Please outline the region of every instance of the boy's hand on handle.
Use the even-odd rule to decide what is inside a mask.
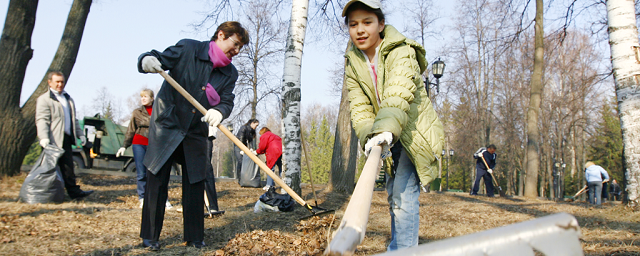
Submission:
[[[50,140],[48,139],[44,139],[40,140],[39,144],[44,148],[49,144],[50,144]]]
[[[116,156],[117,157],[119,157],[124,155],[126,148],[122,147],[117,151]]]
[[[372,148],[375,146],[381,145],[382,147],[382,152],[381,156],[383,159],[390,156],[391,155],[390,150],[392,144],[393,138],[393,134],[389,132],[383,132],[376,135],[369,139],[365,145],[365,156],[368,157],[369,153],[370,153]]]
[[[493,170],[492,169],[488,169],[487,172],[491,174],[493,173]]]
[[[215,127],[219,125],[222,120],[223,116],[222,115],[218,110],[214,109],[209,109],[206,114],[202,119],[203,122],[205,122],[209,123],[210,126],[214,126]]]
[[[161,64],[157,58],[153,56],[147,56],[142,59],[141,67],[142,66],[143,71],[147,72],[148,73],[158,73],[163,70],[162,69]]]

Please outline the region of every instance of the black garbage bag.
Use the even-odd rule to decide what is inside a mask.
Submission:
[[[267,192],[260,196],[259,200],[267,205],[274,206],[278,207],[279,211],[288,212],[293,211],[295,205],[295,201],[291,197],[289,194],[280,194],[275,191],[275,187],[271,186]]]
[[[58,159],[63,155],[64,150],[54,145],[50,144],[45,147],[38,159],[31,169],[22,186],[18,197],[23,201],[29,204],[44,203],[60,203],[64,202],[65,192],[64,182],[57,163]]]
[[[260,174],[259,167],[247,154],[243,155],[242,167],[239,179],[239,185],[242,187],[252,187],[256,188],[261,187],[260,180]]]

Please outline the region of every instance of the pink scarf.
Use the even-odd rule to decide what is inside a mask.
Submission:
[[[231,63],[231,59],[227,58],[225,54],[217,45],[214,41],[210,41],[210,48],[208,53],[211,61],[213,65],[213,69],[226,66]],[[217,106],[220,102],[220,97],[216,90],[212,87],[209,82],[206,87],[206,93],[208,101],[211,106]]]

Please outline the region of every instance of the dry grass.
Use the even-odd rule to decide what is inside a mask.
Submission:
[[[140,217],[134,179],[130,177],[83,175],[78,177],[83,189],[93,189],[97,192],[82,201],[67,201],[61,204],[29,205],[15,201],[25,175],[0,179],[0,255],[137,255],[150,253],[141,247],[139,235]],[[330,218],[302,223],[297,219],[309,214],[299,206],[293,213],[253,213],[253,205],[262,193],[261,189],[239,188],[235,182],[218,182],[219,206],[227,212],[222,216],[205,221],[205,242],[209,245],[203,250],[185,247],[182,240],[182,215],[174,210],[167,210],[160,243],[162,247],[159,255],[315,255],[320,254],[326,245],[326,237],[328,226],[336,227],[346,207],[347,196],[331,193],[317,188],[321,208],[336,209],[335,223]],[[581,227],[583,248],[586,255],[639,255],[640,214],[617,204],[600,207],[591,207],[583,203],[557,203],[550,201],[515,198],[497,198],[475,197],[460,193],[421,194],[421,207],[420,244],[467,234],[515,223],[559,212],[567,212],[577,217]],[[369,255],[384,252],[389,235],[389,217],[385,191],[376,191],[372,205],[367,237],[357,251],[357,255]],[[180,205],[181,190],[179,182],[171,182],[169,200],[176,206]],[[303,186],[303,197],[309,202],[313,202],[310,186]]]

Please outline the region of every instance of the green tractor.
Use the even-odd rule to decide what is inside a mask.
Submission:
[[[84,169],[99,169],[119,171],[136,174],[136,167],[131,147],[127,148],[123,156],[116,157],[117,150],[122,147],[124,143],[125,134],[127,127],[115,123],[109,119],[101,117],[98,114],[92,117],[86,116],[79,123],[86,135],[88,141],[84,147],[73,146],[73,153],[74,167]],[[172,174],[180,175],[180,167],[175,163],[172,169]],[[81,145],[80,139],[76,144]]]

